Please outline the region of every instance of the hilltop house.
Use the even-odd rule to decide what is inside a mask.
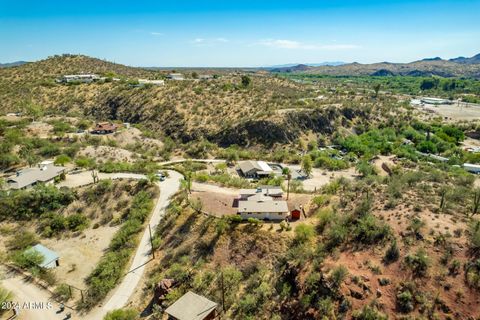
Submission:
[[[98,134],[107,134],[117,132],[115,131],[119,128],[118,127],[117,125],[110,122],[100,122],[102,123],[97,123],[95,127],[91,132],[91,133]]]
[[[239,200],[237,214],[239,215],[244,219],[254,218],[258,219],[267,220],[284,220],[289,216],[289,212],[287,202],[283,200],[275,200],[273,197],[264,195],[261,191],[259,193],[250,196],[245,200]]]
[[[40,244],[38,244],[30,248],[25,251],[26,253],[35,252],[39,254],[43,257],[42,261],[38,266],[45,269],[52,269],[59,266],[59,255],[55,252],[51,250]]]
[[[216,311],[218,304],[202,296],[196,294],[190,291],[189,291],[181,297],[169,307],[164,311],[168,316],[168,320],[214,320],[217,316],[217,311]]]
[[[256,179],[266,177],[273,173],[272,169],[266,162],[262,161],[254,161],[248,160],[250,161],[244,161],[238,164],[238,170],[241,174],[242,175],[247,178],[254,178]]]
[[[88,83],[100,80],[101,79],[98,75],[94,74],[75,74],[71,75],[64,75],[58,79],[56,81],[60,83],[66,83],[77,82]]]
[[[185,79],[183,74],[179,73],[172,73],[168,74],[166,78],[170,80],[183,80]]]
[[[65,167],[55,166],[52,161],[43,161],[36,167],[23,169],[16,172],[16,175],[9,177],[7,180],[8,187],[12,189],[25,189],[33,186],[40,182],[46,184],[53,183],[54,179],[60,175],[65,172]]]

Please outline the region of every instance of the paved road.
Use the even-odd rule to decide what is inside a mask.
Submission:
[[[148,227],[146,227],[134,257],[130,270],[110,296],[109,300],[102,306],[95,308],[89,313],[85,315],[74,315],[72,319],[101,320],[107,312],[125,306],[137,287],[144,273],[146,264],[150,258],[150,251],[149,232]],[[50,301],[50,293],[31,283],[23,281],[21,277],[9,274],[4,278],[0,282],[3,286],[14,294],[14,300],[20,302],[45,302]],[[160,195],[157,201],[149,222],[153,231],[161,220],[170,201],[170,197],[178,191],[180,187],[180,182],[182,175],[174,171],[168,171],[169,177],[162,182],[158,182],[160,189]],[[22,319],[48,320],[57,319],[63,319],[65,315],[55,314],[58,309],[58,304],[54,304],[53,310],[36,310],[22,311]],[[84,185],[91,184],[93,180],[89,171],[73,175],[67,175],[67,179],[60,184],[60,186],[77,187]],[[99,173],[99,179],[116,179],[123,178],[140,179],[145,178],[145,175],[126,173],[103,174]]]
[[[100,319],[109,311],[120,308],[126,305],[130,297],[134,292],[138,285],[142,277],[145,270],[146,264],[151,258],[151,248],[149,240],[149,232],[147,226],[139,245],[129,272],[123,279],[110,298],[104,305],[95,309],[89,314],[82,318],[95,320]],[[170,197],[178,191],[180,187],[180,179],[183,177],[177,172],[173,171],[169,171],[169,176],[165,181],[161,182],[161,192],[150,221],[150,225],[153,231],[164,215],[165,210],[169,203]]]

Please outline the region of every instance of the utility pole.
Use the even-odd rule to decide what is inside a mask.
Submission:
[[[155,259],[155,254],[153,242],[151,228],[150,224],[148,224],[149,234],[150,238],[151,248],[152,258]]]

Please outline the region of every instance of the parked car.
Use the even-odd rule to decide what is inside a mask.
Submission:
[[[156,175],[160,181],[164,181],[166,179],[165,175],[161,172],[157,172]]]

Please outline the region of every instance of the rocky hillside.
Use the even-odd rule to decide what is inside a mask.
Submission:
[[[356,121],[359,115],[364,116],[362,122],[381,114],[381,107],[395,103],[395,99],[387,97],[374,100],[368,94],[351,97],[352,91],[341,91],[329,92],[326,88],[322,100],[316,99],[319,90],[289,80],[268,76],[262,73],[252,73],[248,76],[251,81],[249,85],[242,84],[242,74],[226,73],[217,79],[205,81],[190,80],[186,81],[167,81],[165,86],[131,86],[130,81],[143,77],[154,78],[164,76],[161,72],[128,67],[83,56],[60,56],[18,67],[0,70],[0,93],[2,97],[1,112],[26,111],[31,104],[40,106],[45,112],[87,116],[95,120],[114,120],[133,123],[141,123],[160,136],[165,135],[182,142],[205,139],[224,145],[235,144],[241,145],[287,143],[294,141],[302,132],[311,131],[328,134],[333,132],[334,126],[339,124],[348,126]],[[77,72],[113,73],[121,76],[126,80],[72,85],[57,84],[54,79],[63,74]],[[377,112],[367,112],[375,103]]]
[[[386,76],[391,75],[414,76],[427,76],[434,75],[444,77],[464,77],[480,79],[480,54],[470,58],[461,57],[449,60],[444,60],[440,58],[426,59],[409,63],[397,63],[383,62],[371,64],[350,63],[338,66],[324,66],[314,67],[302,66],[301,68],[291,67],[283,69],[277,69],[276,72],[299,72],[313,74],[321,74],[338,76],[369,75]]]

